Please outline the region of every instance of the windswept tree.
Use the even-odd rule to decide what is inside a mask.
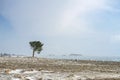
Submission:
[[[32,57],[34,57],[35,52],[37,52],[39,54],[42,50],[42,48],[43,44],[39,41],[33,41],[29,42],[29,43],[33,51]]]

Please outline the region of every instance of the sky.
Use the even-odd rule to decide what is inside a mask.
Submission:
[[[120,0],[0,0],[0,52],[4,52],[13,54],[26,55],[31,55],[32,51],[29,44],[30,41],[36,41],[34,40],[40,41],[44,44],[42,53],[40,54],[49,54],[62,55],[77,54],[81,54],[87,56],[120,56],[120,4]]]

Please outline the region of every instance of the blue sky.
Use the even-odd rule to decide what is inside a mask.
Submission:
[[[44,43],[43,52],[42,50],[41,54],[68,54],[75,53],[90,56],[90,55],[95,56],[120,56],[120,4],[119,6],[120,2],[119,0],[0,0],[0,52],[5,52],[9,53],[31,55],[32,51],[29,45],[29,41],[39,40],[40,41]]]

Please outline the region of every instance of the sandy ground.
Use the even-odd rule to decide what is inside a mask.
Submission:
[[[98,61],[80,60],[66,60],[54,59],[36,58],[22,57],[24,58],[18,57],[0,57],[0,80],[120,80],[120,62],[102,61]]]

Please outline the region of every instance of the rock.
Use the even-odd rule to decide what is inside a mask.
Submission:
[[[16,78],[20,78],[21,80],[22,76],[19,74],[15,74],[14,77]]]
[[[9,74],[9,73],[11,70],[10,69],[6,69],[4,72],[7,74]]]
[[[42,78],[38,78],[40,79],[36,79],[39,80],[44,80]]]
[[[44,69],[40,68],[37,70],[40,71]]]

